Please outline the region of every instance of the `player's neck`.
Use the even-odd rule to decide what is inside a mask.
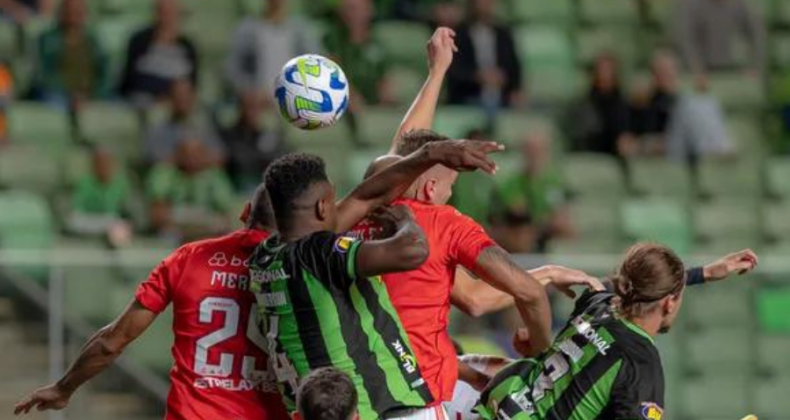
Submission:
[[[660,316],[653,316],[649,315],[644,317],[637,317],[626,319],[631,323],[635,325],[644,331],[653,338],[658,335],[661,328],[662,320]]]
[[[283,242],[293,242],[317,232],[326,230],[325,228],[316,222],[303,220],[296,220],[284,226],[284,228],[279,229],[279,234]]]

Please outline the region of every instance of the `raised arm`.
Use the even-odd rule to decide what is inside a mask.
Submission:
[[[428,258],[429,248],[423,232],[414,220],[410,210],[403,204],[381,209],[371,216],[384,229],[395,233],[385,239],[364,242],[359,246],[356,256],[356,273],[360,276],[368,277],[395,272],[409,271],[417,268]]]
[[[477,259],[473,272],[479,277],[494,287],[513,296],[518,310],[524,323],[531,333],[534,353],[529,356],[535,356],[550,346],[552,340],[551,327],[551,314],[547,295],[542,284],[513,261],[510,254],[497,245],[492,245],[481,252]]]
[[[487,155],[504,149],[502,146],[494,142],[482,142],[463,140],[448,140],[427,144],[418,150],[367,179],[338,203],[338,232],[345,232],[377,207],[388,204],[405,192],[412,183],[421,175],[436,164],[442,164],[450,168],[462,171],[480,169],[490,174],[495,173],[496,165]]]
[[[435,32],[427,44],[428,68],[428,76],[417,96],[410,107],[392,141],[390,154],[396,154],[401,136],[406,132],[417,129],[430,129],[432,125],[445,76],[453,60],[453,55],[457,50],[454,39],[455,33],[452,29],[440,27]]]
[[[14,414],[28,413],[34,407],[39,411],[52,409],[57,410],[65,408],[74,392],[83,384],[110,366],[126,347],[146,330],[156,318],[157,314],[143,307],[137,300],[133,300],[126,309],[115,321],[101,329],[87,341],[76,360],[61,379],[54,383],[37,390],[16,404],[14,410]]]

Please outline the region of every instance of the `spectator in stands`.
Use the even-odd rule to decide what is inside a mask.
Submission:
[[[98,148],[92,151],[92,170],[79,179],[71,195],[71,205],[70,212],[67,222],[67,228],[69,232],[80,235],[99,236],[106,236],[112,239],[127,237],[131,234],[131,226],[128,221],[132,211],[132,193],[128,179],[122,171],[118,170],[116,161],[108,151]]]
[[[141,106],[145,106],[152,101],[166,97],[174,80],[189,79],[195,87],[198,80],[198,54],[193,42],[181,33],[180,22],[181,9],[178,0],[156,0],[155,17],[152,25],[141,30],[132,36],[127,48],[127,54],[120,87],[121,94]]]
[[[266,5],[262,15],[243,20],[236,30],[231,43],[226,69],[227,81],[237,94],[253,90],[263,90],[267,99],[272,97],[274,82],[283,65],[292,58],[302,54],[319,52],[318,44],[311,31],[311,26],[297,18],[288,16],[287,0],[265,0]]]
[[[627,102],[621,93],[617,62],[614,56],[604,52],[595,58],[590,74],[590,87],[587,95],[578,103],[572,107],[568,116],[567,135],[571,141],[573,150],[588,152],[602,153],[619,156],[621,149],[627,149],[626,145],[632,143],[633,139],[629,132],[629,111]]]
[[[35,16],[48,17],[52,15],[55,8],[56,2],[52,0],[0,0],[0,19],[7,18],[18,24],[23,24]]]
[[[517,221],[530,220],[526,222],[534,226],[537,243],[537,251],[545,251],[546,244],[551,238],[571,236],[573,231],[566,206],[568,195],[560,171],[553,165],[550,139],[546,133],[536,130],[528,133],[520,146],[521,158],[521,166],[517,173],[507,174],[505,180],[496,187],[494,201],[500,205],[499,217],[506,223],[515,227],[524,223],[513,223]]]
[[[358,420],[359,416],[357,410],[358,396],[354,385],[349,377],[343,372],[334,368],[321,368],[313,371],[301,382],[297,394],[297,411],[294,415],[294,420]]]
[[[523,101],[521,64],[518,57],[512,32],[509,28],[496,22],[495,13],[495,0],[470,0],[469,16],[467,22],[458,29],[456,39],[459,50],[448,72],[448,102],[454,104],[481,104],[490,108],[496,108],[501,106],[520,105]]]
[[[228,153],[226,168],[237,190],[244,193],[252,192],[261,182],[263,172],[273,160],[285,153],[286,149],[281,131],[263,128],[263,118],[264,102],[263,95],[257,92],[251,92],[239,97],[239,117],[235,124],[222,130],[221,135]]]
[[[745,65],[753,75],[760,75],[764,61],[765,39],[763,22],[753,10],[746,0],[680,0],[677,5],[674,34],[678,35],[676,41],[685,64],[697,78],[704,77],[709,72],[740,69]],[[745,64],[740,62],[736,54],[740,39],[749,44],[750,52]]]
[[[632,92],[629,115],[630,132],[639,140],[633,143],[634,149],[631,154],[648,155],[663,155],[666,151],[665,135],[669,125],[671,115],[678,98],[678,72],[675,59],[671,53],[660,51],[653,55],[650,66],[651,78],[647,83],[640,81]]]
[[[64,0],[60,6],[57,22],[40,36],[38,43],[37,69],[35,87],[43,100],[60,105],[68,105],[76,109],[83,100],[104,97],[108,94],[109,88],[108,58],[100,45],[100,41],[88,25],[86,0]]]
[[[149,211],[152,227],[160,234],[174,234],[183,238],[194,239],[225,231],[230,225],[228,214],[233,210],[234,194],[230,180],[222,170],[212,166],[205,146],[200,140],[185,138],[179,142],[173,164],[161,163],[152,169],[147,180],[147,193],[150,206]]]
[[[170,97],[169,101],[170,111],[169,119],[149,131],[144,144],[144,158],[150,164],[171,160],[180,142],[187,138],[193,139],[202,143],[208,150],[210,162],[215,165],[224,162],[225,151],[224,146],[215,131],[207,112],[199,106],[193,86],[188,79],[182,79],[173,83],[170,89]]]
[[[387,73],[389,66],[384,51],[372,36],[372,27],[373,9],[372,0],[341,0],[340,5],[337,10],[337,15],[324,38],[324,47],[343,68],[347,77],[351,80],[352,96],[350,103],[353,111],[360,103],[375,104],[387,104],[394,103],[395,97]]]

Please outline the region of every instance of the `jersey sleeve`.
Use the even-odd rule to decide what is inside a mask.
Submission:
[[[440,220],[440,225],[443,231],[448,232],[448,252],[451,258],[460,265],[469,269],[473,269],[481,252],[487,248],[496,244],[479,224],[469,217],[462,214],[453,208],[439,215],[444,220]]]
[[[327,282],[343,289],[350,287],[357,277],[356,268],[356,255],[359,247],[363,241],[355,237],[339,235],[329,232],[320,232],[312,235],[298,246],[300,264],[316,275],[319,281]]]
[[[135,295],[136,300],[147,309],[157,313],[162,312],[172,300],[173,290],[179,279],[183,271],[184,263],[186,256],[186,248],[182,247],[172,253],[155,267],[146,280],[138,286]]]
[[[612,420],[662,420],[663,414],[663,382],[659,384],[659,378],[654,377],[654,369],[644,363],[634,363],[623,359],[623,364],[612,388],[610,399],[610,404],[612,416]]]
[[[576,301],[575,306],[570,318],[574,318],[584,313],[596,313],[602,310],[605,310],[609,308],[614,294],[608,291],[598,291],[586,290]]]

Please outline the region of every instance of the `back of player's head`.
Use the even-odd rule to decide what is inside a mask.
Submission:
[[[358,397],[355,386],[347,374],[334,368],[320,368],[310,373],[302,382],[297,392],[297,413],[300,420],[350,420],[357,417],[357,409]]]
[[[367,179],[377,174],[389,166],[397,162],[402,158],[398,155],[384,155],[375,159],[368,167],[364,175],[364,179]]]
[[[317,185],[328,184],[328,178],[324,161],[318,156],[302,153],[291,153],[276,159],[267,169],[265,173],[265,184],[278,225],[283,221],[290,220],[294,212],[301,209],[312,208],[319,198],[308,196]]]
[[[402,135],[396,151],[397,154],[401,156],[406,156],[418,150],[426,144],[439,141],[449,140],[450,138],[433,131],[425,129],[419,129],[415,130],[411,130]]]
[[[628,250],[624,259],[616,274],[612,279],[615,291],[620,301],[619,305],[622,313],[628,317],[638,317],[643,315],[651,309],[655,303],[671,295],[679,295],[685,284],[685,269],[682,260],[669,248],[661,245],[649,243],[641,243],[633,246]]]
[[[258,226],[272,228],[276,226],[274,214],[268,192],[265,183],[261,183],[254,192],[251,200],[247,224],[250,227]]]

